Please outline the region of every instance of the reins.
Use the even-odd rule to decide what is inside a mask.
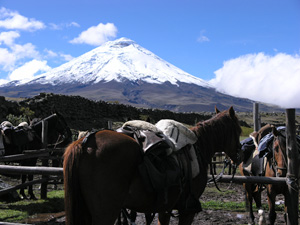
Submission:
[[[234,178],[236,172],[237,166],[234,164],[232,164],[233,168],[232,178],[231,178],[229,186],[225,189],[225,191],[221,190],[217,184],[217,182],[221,179],[224,174],[224,172],[227,166],[231,164],[230,162],[231,161],[226,158],[224,160],[224,165],[222,170],[219,175],[218,174],[216,178],[213,171],[213,165],[211,161],[210,166],[210,172],[212,176],[212,178],[207,181],[208,184],[212,182],[212,180],[219,192],[224,192],[226,191],[230,189],[232,185],[232,182]]]

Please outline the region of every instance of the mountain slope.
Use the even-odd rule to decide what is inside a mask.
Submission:
[[[221,109],[225,109],[232,105],[239,111],[248,111],[252,110],[252,101],[245,99],[236,98],[216,92],[208,83],[201,79],[193,76],[170,64],[131,40],[124,38],[109,42],[66,63],[58,67],[31,80],[26,80],[14,81],[0,87],[0,95],[11,97],[31,97],[37,95],[41,92],[49,92],[72,95],[79,95],[91,99],[117,102],[125,104],[129,104],[140,107],[162,108],[177,111],[213,111],[215,104]]]
[[[50,72],[45,73],[30,81],[19,81],[16,85],[27,84],[35,84],[33,83],[58,85],[62,84],[78,82],[85,84],[93,84],[101,82],[109,82],[113,80],[121,82],[125,79],[135,82],[141,80],[150,83],[154,83],[161,84],[168,81],[174,85],[179,81],[183,82],[196,84],[202,86],[209,86],[209,84],[199,78],[193,76],[170,64],[146,49],[140,46],[130,39],[122,38],[115,41],[111,41],[60,66],[51,70]]]

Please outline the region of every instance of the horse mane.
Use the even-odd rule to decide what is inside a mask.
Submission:
[[[198,138],[197,144],[199,149],[202,154],[205,154],[204,159],[209,159],[210,161],[216,151],[222,152],[224,147],[227,143],[227,142],[231,141],[229,137],[232,137],[233,132],[242,132],[239,123],[238,125],[238,120],[234,113],[233,114],[230,112],[231,108],[230,109],[222,112],[217,113],[214,117],[205,121],[198,122],[195,127],[191,128],[195,133]],[[240,130],[236,131],[238,127]]]

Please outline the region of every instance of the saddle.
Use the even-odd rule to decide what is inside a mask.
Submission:
[[[191,188],[192,179],[199,174],[199,165],[193,144],[197,141],[195,134],[184,126],[176,121],[168,120],[161,121],[155,125],[144,121],[135,121],[137,120],[127,122],[120,128],[117,131],[128,135],[136,139],[142,148],[144,159],[139,167],[139,171],[143,179],[144,184],[149,192],[156,192],[158,195],[158,200],[161,196],[164,200],[164,203],[167,204],[167,197],[168,189],[173,186],[178,186],[182,189],[184,184],[188,184],[189,190],[184,193],[183,191],[182,199],[180,200],[178,208],[195,212],[198,212],[202,210],[200,202],[192,195]]]
[[[141,121],[129,121],[120,128],[115,131],[123,133],[133,138],[138,142],[141,147],[142,152],[143,156],[143,161],[139,167],[139,171],[142,176],[144,182],[147,190],[150,192],[156,192],[160,193],[164,192],[170,187],[174,185],[178,185],[180,183],[181,171],[179,170],[178,163],[176,159],[172,153],[174,150],[174,146],[172,142],[160,131],[153,125],[147,122]]]

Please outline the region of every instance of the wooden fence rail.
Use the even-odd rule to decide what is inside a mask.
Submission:
[[[0,174],[19,174],[46,175],[63,175],[63,168],[53,167],[38,167],[20,166],[14,166],[4,165],[0,165]]]
[[[34,167],[14,166],[0,165],[0,174],[31,174],[35,175],[39,174],[46,175],[52,175],[63,176],[63,168],[51,167]],[[255,183],[276,184],[281,184],[286,182],[286,178],[281,178],[277,177],[275,178],[269,177],[247,176],[234,176],[233,180],[231,175],[223,175],[219,182],[223,182],[228,183],[228,182],[239,183]],[[212,178],[211,174],[210,176],[209,174],[208,179]]]

